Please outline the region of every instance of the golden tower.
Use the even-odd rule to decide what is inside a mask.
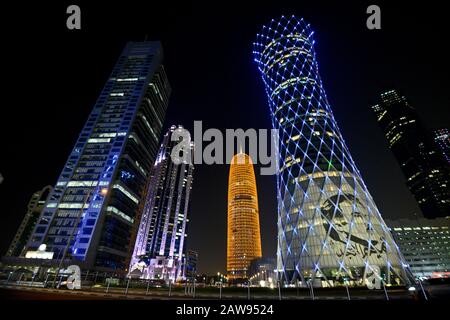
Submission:
[[[240,152],[232,158],[230,167],[228,193],[228,220],[227,243],[227,267],[228,279],[243,279],[247,278],[247,269],[252,259],[262,257],[261,246],[259,214],[256,183],[252,159],[246,154]]]

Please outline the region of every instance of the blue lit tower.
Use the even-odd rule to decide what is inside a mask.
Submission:
[[[160,42],[131,42],[126,45],[91,112],[43,209],[27,247],[28,251],[36,250],[41,244],[45,244],[48,251],[54,252],[53,258],[56,265],[75,263],[87,268],[123,271],[127,269],[131,255],[134,230],[137,226],[139,212],[145,198],[144,193],[151,169],[157,153],[161,131],[171,90],[162,63],[163,54]]]
[[[337,286],[341,284],[358,285],[364,284],[378,288],[384,283],[408,283],[410,274],[393,239],[364,183],[345,143],[335,120],[320,78],[314,48],[313,32],[305,21],[292,16],[274,20],[260,32],[254,45],[254,57],[264,83],[274,128],[279,130],[277,190],[278,204],[278,235],[277,266],[279,277],[285,284],[300,281],[304,285],[308,282],[315,286]]]

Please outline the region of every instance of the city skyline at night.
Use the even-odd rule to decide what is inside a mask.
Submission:
[[[271,120],[263,87],[252,59],[252,43],[259,27],[273,18],[278,19],[282,14],[303,16],[315,29],[316,49],[321,73],[337,122],[367,187],[384,218],[392,219],[421,217],[421,210],[405,185],[402,173],[385,140],[369,107],[377,102],[377,95],[389,89],[400,89],[430,128],[449,128],[447,113],[448,99],[445,90],[449,83],[443,71],[446,61],[438,34],[427,32],[427,28],[440,29],[440,20],[427,18],[427,9],[419,10],[415,7],[400,9],[383,6],[382,30],[368,30],[365,25],[367,5],[351,6],[305,4],[282,8],[275,7],[244,9],[240,12],[228,9],[214,15],[199,7],[156,14],[145,6],[121,11],[120,7],[111,5],[102,16],[99,8],[83,3],[84,21],[80,33],[69,33],[64,26],[52,29],[57,22],[50,20],[44,22],[40,43],[30,40],[33,46],[41,49],[28,56],[28,49],[16,37],[6,36],[12,46],[23,49],[14,54],[7,52],[11,61],[17,61],[17,70],[7,75],[12,83],[20,83],[30,71],[40,77],[25,95],[19,88],[9,90],[8,95],[20,97],[26,107],[40,105],[22,112],[17,108],[8,109],[8,118],[20,120],[21,130],[14,130],[14,144],[9,141],[13,133],[5,127],[1,128],[6,153],[15,156],[3,158],[0,171],[4,179],[0,187],[5,212],[1,255],[5,254],[27,211],[27,204],[33,193],[44,186],[57,184],[59,175],[103,85],[108,80],[117,58],[128,41],[141,42],[145,39],[161,41],[164,48],[164,69],[172,89],[166,120],[162,119],[161,132],[166,132],[172,124],[182,123],[191,133],[194,121],[202,120],[204,129],[216,128],[222,131],[228,128],[271,128]],[[202,165],[196,167],[189,222],[189,248],[198,252],[198,271],[211,274],[226,271],[228,165]],[[255,165],[255,178],[258,191],[262,250],[265,257],[275,257],[277,249],[277,185],[275,176],[261,176],[259,165]],[[428,39],[437,48],[424,52],[418,38]],[[66,57],[65,62],[54,59],[55,55]],[[52,83],[51,95],[45,84]],[[417,21],[407,28],[409,20]],[[50,65],[56,66],[50,70],[43,67]],[[124,12],[134,14],[122,18]],[[417,19],[424,14],[426,19]]]

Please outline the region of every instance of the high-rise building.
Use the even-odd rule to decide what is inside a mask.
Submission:
[[[139,211],[139,207],[144,200],[145,187],[158,149],[160,135],[171,90],[162,64],[163,52],[160,42],[129,42],[122,52],[70,154],[66,163],[43,209],[32,236],[27,246],[27,250],[32,251],[45,244],[48,251],[53,252],[55,263],[75,263],[84,268],[95,268],[99,270],[125,270],[128,266],[131,251],[132,233],[137,224],[136,217]]]
[[[441,129],[437,129],[433,130],[434,140],[437,145],[441,151],[445,159],[449,164],[450,162],[450,137],[449,130],[446,128],[439,128]]]
[[[433,140],[432,136],[422,123],[416,111],[409,103],[406,98],[393,89],[381,94],[381,102],[371,107],[377,118],[377,121],[385,136],[389,146],[400,166],[406,180],[406,185],[416,200],[425,218],[444,217],[450,215],[450,164],[445,160],[441,151]]]
[[[256,183],[252,159],[247,154],[240,152],[233,157],[230,164],[228,196],[227,261],[227,271],[229,280],[242,280],[248,277],[248,268],[252,260],[262,256],[259,215],[257,192]]]
[[[194,166],[193,161],[194,144],[188,139],[183,150],[184,156],[178,164],[172,156],[182,134],[188,132],[181,126],[172,126],[165,135],[151,172],[145,205],[140,221],[133,253],[130,265],[130,274],[134,277],[138,277],[146,279],[161,279],[175,281],[185,279],[186,248],[187,226],[193,179]]]
[[[301,285],[325,286],[354,285],[366,284],[370,288],[379,288],[383,283],[392,284],[409,282],[410,275],[398,249],[373,200],[350,154],[335,120],[319,75],[312,29],[303,19],[282,16],[280,20],[272,20],[268,26],[263,27],[254,44],[254,57],[264,83],[274,128],[279,130],[277,190],[278,204],[278,235],[277,266],[279,279],[285,284],[299,281]]]
[[[391,231],[413,273],[417,277],[425,278],[446,276],[450,278],[450,219],[441,218],[431,219],[425,219],[408,219],[386,220],[387,225],[391,228]]]
[[[28,204],[26,213],[6,253],[6,256],[10,256],[17,257],[25,255],[24,249],[30,237],[47,199],[51,191],[52,187],[51,186],[47,186],[33,194]]]

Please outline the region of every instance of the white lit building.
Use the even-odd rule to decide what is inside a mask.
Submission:
[[[444,276],[450,276],[450,219],[441,218],[435,219],[412,219],[386,220],[387,225],[391,228],[391,231],[404,257],[409,265],[411,270],[416,277],[426,278]]]

